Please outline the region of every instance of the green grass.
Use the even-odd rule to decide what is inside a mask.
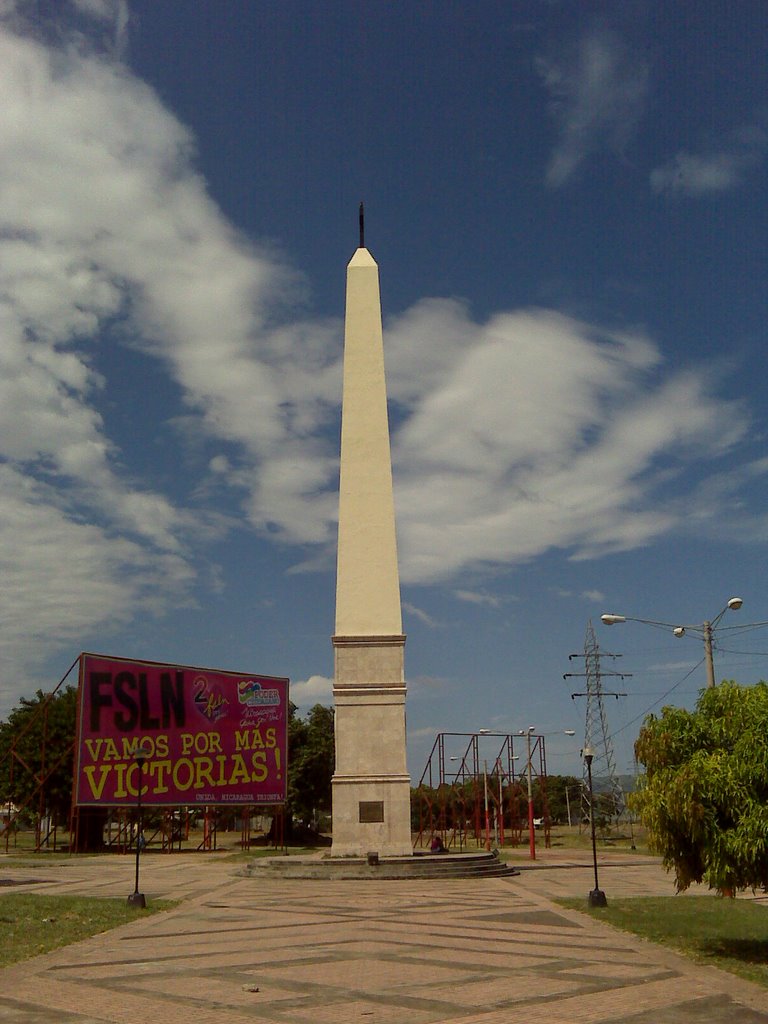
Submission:
[[[604,832],[598,830],[596,838],[598,853],[612,851],[648,855],[646,831],[643,827],[636,824],[634,826],[624,825],[610,831]],[[551,830],[550,839],[552,848],[561,848],[579,850],[591,850],[591,834],[588,828],[579,828],[578,826],[554,825]]]
[[[142,916],[171,908],[176,904],[171,901],[151,901],[145,910],[130,907],[125,900],[67,896],[48,896],[25,893],[2,893],[0,897],[0,968],[9,965],[106,931]]]
[[[645,830],[636,825],[631,831],[624,827],[620,833],[598,836],[596,842],[598,854],[614,852],[630,854],[634,856],[652,856],[648,848]],[[567,850],[591,852],[591,835],[587,829],[579,830],[578,826],[554,825],[550,833],[550,849],[555,850]],[[529,842],[527,828],[521,837],[521,841],[515,848],[506,844],[502,851],[503,856],[526,859],[529,855]],[[545,835],[543,831],[537,829],[536,836],[537,852],[546,857]]]
[[[607,908],[589,908],[584,900],[571,898],[557,900],[562,906],[581,911],[616,927],[678,951],[701,963],[710,964],[762,985],[768,988],[768,908],[745,901],[719,898],[712,896],[643,897],[608,900]]]

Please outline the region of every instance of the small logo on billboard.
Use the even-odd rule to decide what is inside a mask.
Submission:
[[[260,683],[254,680],[242,680],[238,682],[238,699],[241,704],[251,707],[258,706],[278,706],[280,703],[280,692],[276,689],[264,689]]]
[[[194,702],[196,709],[209,720],[213,722],[217,721],[226,715],[226,706],[229,702],[225,696],[217,689],[211,687],[205,676],[197,676],[194,681],[193,687],[194,691]]]

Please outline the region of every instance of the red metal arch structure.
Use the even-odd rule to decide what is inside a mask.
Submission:
[[[470,845],[491,849],[492,841],[499,847],[522,845],[524,832],[531,827],[528,812],[529,786],[539,812],[536,818],[544,835],[545,846],[549,848],[551,823],[547,798],[547,778],[545,736],[530,734],[530,764],[526,735],[485,732],[467,733],[444,732],[438,734],[415,792],[412,811],[416,848],[429,845],[433,836],[440,835],[446,847],[461,850]],[[515,739],[521,742],[521,754],[515,754]],[[532,832],[529,838],[532,850],[535,842]]]

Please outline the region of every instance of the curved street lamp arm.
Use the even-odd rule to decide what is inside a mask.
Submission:
[[[604,625],[608,625],[619,624],[625,622],[637,622],[653,626],[672,629],[676,627],[679,623],[664,622],[655,620],[650,620],[642,618],[615,614],[613,613],[608,613],[601,616],[601,620]],[[685,627],[688,628],[698,628],[696,627]]]

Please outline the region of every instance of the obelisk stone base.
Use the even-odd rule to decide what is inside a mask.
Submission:
[[[364,856],[375,851],[381,856],[400,856],[412,853],[410,821],[410,778],[407,772],[405,752],[405,688],[403,677],[404,635],[374,637],[334,637],[335,663],[334,703],[335,710],[336,770],[333,779],[333,833],[332,856]]]

